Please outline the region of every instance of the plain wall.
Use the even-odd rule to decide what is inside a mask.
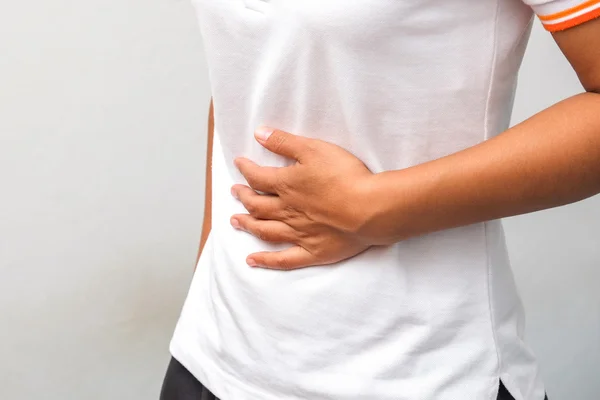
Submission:
[[[168,359],[168,343],[192,275],[202,223],[206,129],[205,125],[209,98],[208,83],[195,16],[187,0],[33,0],[0,2],[0,400],[155,400]]]
[[[207,108],[210,95],[199,32],[188,0],[32,0],[25,2],[1,2],[0,7],[0,400],[143,400],[156,399],[168,358],[168,343],[191,278],[202,223]],[[600,199],[594,198],[577,204],[507,220],[505,226],[515,272],[528,314],[528,338],[538,356],[552,400],[597,400],[599,395],[600,333]],[[577,80],[552,41],[536,24],[521,76],[514,118],[516,122],[581,89]]]

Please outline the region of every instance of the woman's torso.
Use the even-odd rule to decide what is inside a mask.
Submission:
[[[204,40],[215,108],[215,142],[213,152],[213,226],[171,345],[172,353],[213,392],[223,399],[309,400],[398,400],[493,399],[500,377],[517,398],[537,400],[544,397],[533,358],[522,341],[522,310],[510,270],[500,221],[492,221],[420,236],[390,246],[374,248],[335,265],[284,272],[248,268],[244,260],[249,253],[288,247],[266,243],[229,225],[230,215],[246,211],[230,194],[231,185],[246,182],[233,165],[233,157],[245,156],[263,165],[284,166],[292,162],[266,150],[253,139],[254,128],[262,123],[298,134],[323,139],[351,151],[374,172],[404,168],[447,155],[480,142],[504,130],[508,125],[517,72],[529,31],[532,12],[518,1],[334,0],[194,0]]]

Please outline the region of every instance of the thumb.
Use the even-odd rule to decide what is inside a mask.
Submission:
[[[308,142],[311,139],[296,135],[280,130],[275,129],[267,126],[259,126],[255,132],[255,138],[265,148],[277,154],[300,161],[309,149]]]

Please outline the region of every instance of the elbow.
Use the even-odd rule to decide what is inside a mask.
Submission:
[[[596,77],[595,75],[594,79],[580,80],[580,83],[581,81],[583,87],[587,93],[600,94],[600,76]]]
[[[584,89],[587,93],[600,94],[600,66],[584,73],[578,73],[578,77],[580,82]]]
[[[596,87],[587,88],[587,87],[585,88],[586,92],[594,94],[600,94],[600,86],[596,86]]]
[[[591,82],[585,82],[583,81],[581,82],[584,89],[587,93],[600,94],[600,79],[596,79]]]

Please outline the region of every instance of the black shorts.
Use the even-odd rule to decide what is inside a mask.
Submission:
[[[176,360],[172,358],[167,369],[160,396],[160,400],[220,400],[207,389],[188,371]],[[500,387],[497,400],[515,400],[500,381],[499,386]]]

